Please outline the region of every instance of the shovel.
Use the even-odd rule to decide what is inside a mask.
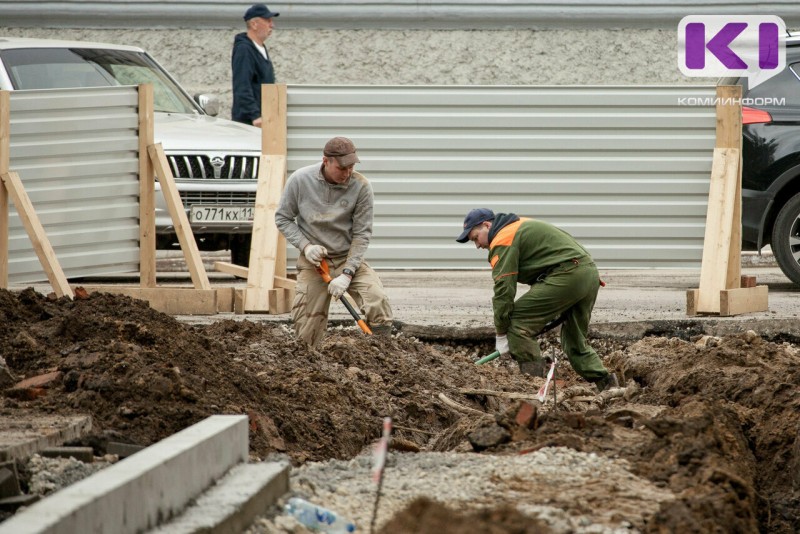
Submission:
[[[339,300],[343,303],[353,318],[364,333],[368,335],[372,335],[372,331],[365,322],[365,321],[361,319],[358,313],[348,299],[346,292]],[[319,264],[321,265],[315,268],[327,285],[332,279],[330,275],[329,267],[326,260],[323,259]]]
[[[536,336],[539,336],[549,331],[563,323],[567,319],[568,315],[568,311],[565,311],[563,314],[552,320],[543,327],[542,330],[537,333]],[[483,357],[474,363],[476,365],[482,365],[499,357],[500,355],[499,351],[495,351],[488,355]]]

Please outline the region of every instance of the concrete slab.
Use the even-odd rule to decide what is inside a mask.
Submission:
[[[87,415],[75,416],[60,416],[56,415],[26,414],[25,413],[12,416],[6,415],[0,418],[0,462],[10,460],[27,458],[45,448],[59,446],[67,441],[79,438],[90,433],[92,428],[91,417]]]
[[[232,467],[248,459],[248,417],[231,415],[210,417],[114,465],[47,497],[0,524],[0,534],[16,534],[22,532],[50,534],[94,532],[135,533],[149,529],[180,512],[189,501],[195,498]]]
[[[193,533],[238,534],[246,530],[258,516],[262,514],[284,494],[289,491],[289,479],[290,467],[289,463],[271,462],[238,465],[233,468],[211,488],[202,495],[178,517],[171,521],[150,531],[150,534],[188,534]]]

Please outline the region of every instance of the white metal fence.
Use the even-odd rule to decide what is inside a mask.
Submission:
[[[422,269],[485,268],[485,254],[456,241],[466,211],[479,206],[544,219],[570,232],[590,250],[599,265],[606,268],[666,267],[700,267],[716,119],[714,105],[688,106],[685,99],[699,96],[713,102],[716,87],[513,86],[288,86],[288,172],[321,159],[321,147],[331,136],[344,135],[354,139],[361,161],[357,168],[372,182],[376,199],[374,237],[366,258],[377,268]]]
[[[139,259],[138,200],[138,94],[135,87],[29,91],[13,91],[10,95],[10,169],[18,173],[67,277],[137,271]],[[12,203],[10,207],[9,234],[9,283],[20,283],[47,279]]]

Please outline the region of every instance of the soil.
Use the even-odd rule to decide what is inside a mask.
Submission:
[[[318,351],[296,341],[284,325],[225,320],[203,327],[183,324],[131,298],[95,293],[71,300],[43,296],[29,289],[17,294],[0,289],[0,353],[17,380],[56,371],[61,373],[39,396],[4,396],[0,402],[0,413],[7,416],[23,410],[63,414],[88,413],[99,435],[87,440],[101,456],[104,436],[142,445],[152,444],[212,414],[249,414],[251,456],[260,458],[283,452],[296,464],[354,457],[380,437],[383,417],[393,417],[395,443],[404,451],[479,451],[480,455],[517,455],[557,446],[628,461],[634,474],[672,492],[677,498],[662,501],[640,529],[649,532],[796,532],[800,530],[800,349],[791,343],[767,340],[750,331],[724,337],[649,337],[633,342],[593,339],[592,344],[627,387],[598,394],[562,363],[558,366],[558,405],[531,403],[537,414],[523,425],[517,419],[523,401],[497,392],[535,392],[544,381],[519,374],[514,364],[500,360],[478,367],[473,362],[494,348],[478,343],[425,343],[401,333],[389,338],[365,337],[356,329],[332,328]],[[440,503],[417,499],[385,525],[383,532],[463,532],[465,524],[480,532],[547,532],[547,528],[509,506],[453,510]],[[616,508],[614,491],[588,499],[565,500],[564,507],[596,507],[624,519],[625,507]],[[480,435],[505,435],[489,445],[475,446]],[[551,331],[542,343],[548,354],[556,334]],[[538,489],[520,483],[519,492],[535,495]]]

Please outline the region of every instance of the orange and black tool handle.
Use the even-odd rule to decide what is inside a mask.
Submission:
[[[365,322],[365,321],[361,319],[358,313],[343,294],[340,300],[345,306],[358,325],[365,334],[372,335],[372,331]],[[323,259],[320,262],[320,266],[316,267],[317,272],[321,275],[326,284],[331,282],[332,278],[331,278],[327,261]]]

